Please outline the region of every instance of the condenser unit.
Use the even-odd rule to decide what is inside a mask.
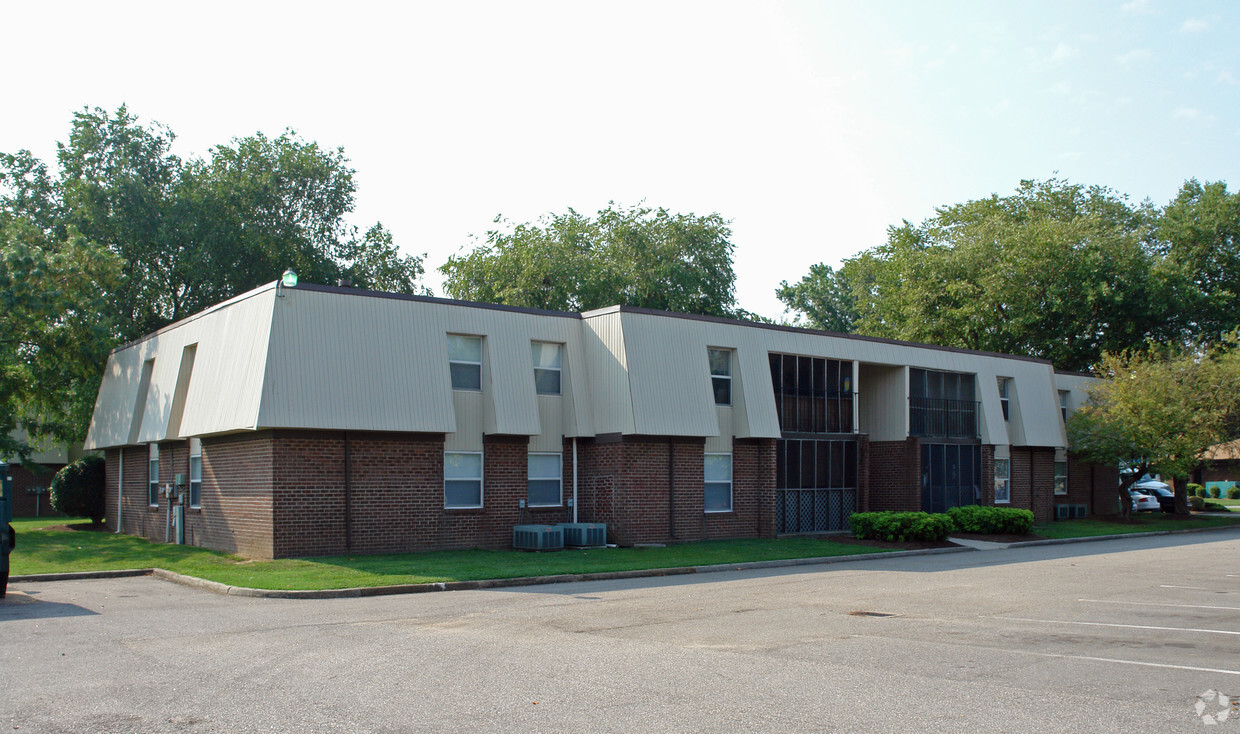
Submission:
[[[606,523],[559,523],[557,527],[563,529],[564,545],[575,547],[598,547],[606,545]]]
[[[564,548],[564,533],[562,529],[556,526],[540,525],[519,525],[513,527],[513,548],[527,550],[558,550]]]

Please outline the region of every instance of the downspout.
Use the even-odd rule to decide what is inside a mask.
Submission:
[[[115,533],[122,533],[123,504],[122,500],[123,494],[123,486],[124,448],[122,445],[119,450],[118,487],[118,495],[117,516],[116,521],[117,527]]]
[[[668,436],[668,505],[669,537],[672,541],[676,539],[674,524],[675,507],[674,496],[675,489],[674,472],[674,445],[673,438]]]
[[[578,523],[578,463],[577,438],[575,435],[572,441],[573,473],[573,507],[572,520],[574,524]]]
[[[352,548],[351,539],[351,473],[350,436],[349,432],[345,430],[344,435],[344,523],[346,552],[351,552]]]

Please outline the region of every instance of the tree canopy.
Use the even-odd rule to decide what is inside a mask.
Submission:
[[[1126,467],[1127,472],[1118,489],[1121,511],[1126,517],[1129,513],[1128,488],[1145,474],[1185,477],[1199,462],[1204,450],[1226,439],[1228,426],[1240,412],[1240,356],[1234,332],[1211,349],[1182,351],[1150,348],[1103,355],[1100,375],[1106,378],[1091,387],[1089,401],[1070,417],[1067,427],[1071,447],[1095,464]],[[1187,511],[1182,487],[1177,489],[1178,510]]]
[[[453,256],[440,269],[445,275],[445,291],[454,298],[575,312],[617,304],[697,314],[730,315],[736,313],[730,224],[719,215],[676,214],[643,206],[618,207],[614,202],[591,218],[569,209],[567,213],[547,215],[535,223],[513,224],[497,216],[495,222],[503,226],[487,232],[485,242],[464,256]]]
[[[205,158],[184,159],[171,152],[175,136],[165,125],[143,124],[123,106],[113,113],[97,108],[75,113],[67,141],[59,143],[55,170],[26,150],[0,156],[0,303],[5,304],[0,335],[0,451],[26,450],[7,435],[19,423],[33,436],[74,443],[83,439],[107,350],[119,343],[132,339],[276,278],[290,266],[307,282],[329,282],[348,277],[359,287],[422,293],[423,257],[400,255],[389,234],[378,222],[362,234],[345,219],[354,208],[355,175],[342,149],[325,149],[288,131],[274,138],[259,134],[214,147]]]
[[[1149,339],[1184,344],[1217,338],[1238,324],[1236,294],[1240,292],[1240,197],[1227,193],[1225,185],[1187,182],[1176,200],[1161,211],[1147,204],[1134,207],[1113,190],[1055,180],[1023,181],[1015,193],[938,208],[935,215],[918,225],[907,222],[889,229],[887,241],[845,261],[838,270],[819,264],[797,283],[783,282],[776,295],[811,327],[1046,358],[1062,369],[1088,370],[1099,362],[1102,354],[1137,347]]]

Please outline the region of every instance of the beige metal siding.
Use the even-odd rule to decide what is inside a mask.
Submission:
[[[627,374],[626,347],[620,313],[616,311],[587,314],[582,321],[582,341],[592,394],[590,402],[593,416],[594,430],[597,434],[618,433],[630,434],[635,432],[632,401],[629,391],[629,382]]]
[[[635,430],[637,434],[676,436],[715,436],[719,430],[710,378],[707,346],[731,347],[728,343],[716,344],[708,341],[708,329],[701,328],[703,322],[627,313],[621,315],[623,326]]]
[[[483,417],[485,397],[481,392],[463,391],[453,391],[452,398],[456,431],[445,434],[445,451],[483,451]]]
[[[717,419],[719,431],[718,435],[706,437],[704,451],[708,453],[731,453],[732,447],[734,416],[735,407],[723,406],[716,406]]]
[[[559,396],[539,395],[537,401],[541,431],[531,438],[529,450],[535,452],[548,452],[561,453],[563,449],[565,414],[565,398]]]
[[[871,441],[901,441],[908,436],[907,419],[908,405],[907,372],[904,366],[877,365],[862,363],[859,369],[859,375],[856,389],[859,393],[859,430],[868,434]]]
[[[486,431],[491,434],[534,435],[539,432],[539,418],[528,329],[499,329],[488,332],[485,340],[487,363],[490,373],[490,384],[483,387],[488,398]]]
[[[285,297],[278,300],[271,326],[271,342],[258,421],[259,427],[283,427],[386,431],[449,432],[455,430],[447,356],[446,331],[437,319],[418,318],[411,302],[398,300],[285,289]],[[456,334],[472,332],[452,329]]]

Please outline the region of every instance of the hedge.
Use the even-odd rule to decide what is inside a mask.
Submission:
[[[1240,487],[1236,486],[1232,486],[1227,489],[1226,494],[1227,498],[1233,500],[1240,499]]]
[[[986,534],[1006,534],[1025,535],[1032,531],[1034,520],[1033,513],[1029,510],[1014,508],[994,507],[975,505],[951,507],[947,514],[952,518],[956,532]]]
[[[857,539],[873,539],[894,542],[924,541],[929,542],[942,541],[953,531],[954,526],[950,517],[942,513],[933,514],[922,512],[868,512],[852,514],[849,519],[850,526]]]
[[[86,457],[63,467],[54,477],[49,487],[50,502],[53,508],[60,513],[73,517],[89,517],[96,524],[100,523],[105,516],[105,462],[102,456],[95,455]]]

